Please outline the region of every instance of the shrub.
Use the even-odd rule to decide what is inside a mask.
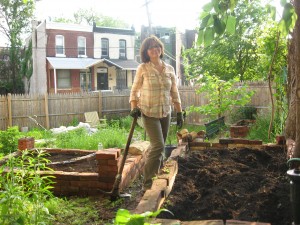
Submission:
[[[13,126],[8,128],[7,131],[0,131],[0,153],[4,154],[5,155],[14,152],[18,149],[18,139],[22,136],[17,126]]]

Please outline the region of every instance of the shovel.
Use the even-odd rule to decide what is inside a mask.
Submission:
[[[105,192],[101,190],[100,191],[105,194],[110,195],[111,201],[115,201],[119,198],[124,197],[130,197],[130,194],[120,194],[119,191],[119,186],[122,180],[122,174],[127,156],[129,151],[129,148],[134,131],[135,127],[137,123],[137,117],[134,117],[133,121],[132,122],[129,135],[127,141],[123,156],[119,169],[114,182],[112,190],[109,192]]]

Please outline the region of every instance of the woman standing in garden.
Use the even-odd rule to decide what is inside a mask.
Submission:
[[[133,117],[142,116],[142,121],[150,140],[150,149],[149,149],[144,168],[144,190],[150,189],[152,185],[152,178],[155,177],[158,172],[163,161],[163,156],[166,138],[169,130],[171,114],[171,106],[172,102],[177,113],[177,125],[180,129],[183,123],[183,119],[180,96],[179,95],[174,68],[170,65],[165,63],[162,59],[164,54],[164,45],[156,36],[150,36],[144,40],[141,46],[140,53],[142,62],[139,66],[131,89],[130,99],[131,109],[130,115]]]

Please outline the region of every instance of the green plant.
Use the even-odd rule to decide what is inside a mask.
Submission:
[[[51,217],[45,204],[47,198],[52,197],[52,193],[50,192],[51,186],[51,176],[42,175],[38,172],[42,170],[51,170],[45,166],[48,161],[45,157],[45,152],[41,150],[30,151],[26,150],[22,152],[21,157],[16,157],[10,156],[6,164],[1,168],[0,173],[0,223],[4,225],[17,224],[47,224]],[[4,170],[5,166],[9,170]]]
[[[251,127],[247,136],[248,139],[253,140],[261,140],[265,143],[274,142],[276,134],[275,131],[275,129],[272,130],[270,138],[268,138],[268,132],[270,119],[270,115],[266,113],[262,114],[259,114],[256,119],[256,121]]]
[[[230,115],[230,119],[233,123],[234,122],[244,119],[255,120],[257,113],[257,108],[253,106],[244,105],[246,106],[239,107],[234,109]]]
[[[171,123],[169,129],[168,134],[166,140],[167,138],[167,145],[172,145],[176,144],[177,146],[177,140],[176,136],[177,130],[176,131],[177,126]]]
[[[131,225],[129,224],[135,225],[133,224],[140,225],[151,225],[151,218],[154,218],[159,215],[163,211],[171,213],[173,216],[173,213],[166,209],[161,209],[157,211],[153,212],[147,212],[140,214],[131,214],[128,210],[124,209],[119,209],[117,212],[114,222],[115,225]]]
[[[21,136],[21,132],[19,132],[19,130],[17,126],[12,126],[14,127],[10,127],[5,131],[0,131],[0,153],[6,154],[14,152],[18,149],[18,140]]]
[[[197,91],[198,94],[203,93],[207,94],[207,99],[209,99],[208,103],[204,105],[200,106],[193,106],[189,107],[188,111],[193,112],[198,112],[205,115],[209,115],[210,119],[214,119],[218,118],[222,116],[224,112],[229,111],[232,107],[237,106],[243,106],[251,100],[251,96],[255,93],[252,91],[248,91],[246,85],[241,86],[237,88],[234,84],[238,82],[238,79],[236,78],[226,81],[221,80],[215,76],[207,75],[201,79],[203,83]]]

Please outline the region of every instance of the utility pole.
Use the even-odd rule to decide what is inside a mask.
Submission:
[[[149,7],[148,6],[150,2],[149,0],[145,0],[145,5],[148,19],[149,29],[149,37],[152,33],[152,27],[151,16],[149,11]]]

